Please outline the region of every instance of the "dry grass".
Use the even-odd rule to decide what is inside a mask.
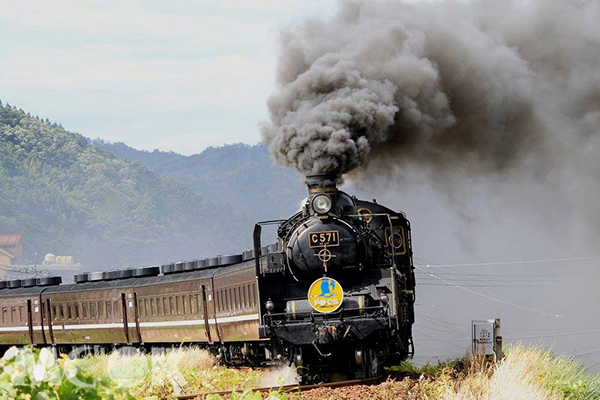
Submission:
[[[501,362],[495,363],[480,357],[469,357],[465,359],[424,366],[417,368],[406,362],[393,370],[410,376],[402,380],[389,381],[380,385],[331,389],[318,389],[301,393],[272,392],[269,398],[286,400],[300,398],[311,400],[323,399],[420,400],[579,400],[600,399],[600,376],[587,373],[585,368],[567,357],[556,356],[542,348],[532,348],[518,345],[512,348]],[[231,397],[236,399],[253,400],[262,398],[260,394],[248,392],[248,389],[260,386],[261,371],[233,369],[217,365],[216,360],[206,351],[196,348],[172,350],[157,357],[146,355],[118,355],[88,356],[76,362],[94,376],[109,379],[122,387],[130,387],[130,393],[137,398],[152,396],[168,397],[174,394],[189,394],[225,390],[236,390],[238,394]],[[219,399],[218,395],[210,399]]]
[[[110,379],[119,386],[129,388],[130,392],[137,398],[152,396],[167,397],[175,394],[193,394],[202,392],[217,391],[233,389],[241,391],[255,387],[262,373],[251,369],[238,370],[218,365],[217,360],[206,351],[201,349],[193,348],[170,350],[163,354],[156,355],[146,354],[139,354],[131,355],[115,353],[103,355],[85,357],[77,361],[78,366],[96,377]]]
[[[600,399],[600,376],[587,374],[584,367],[569,358],[556,356],[543,348],[530,348],[518,345],[509,351],[505,359],[498,363],[489,362],[480,357],[468,358],[462,371],[449,364],[442,367],[435,375],[427,377],[424,374],[410,392],[410,397],[415,399],[468,400],[568,400]]]

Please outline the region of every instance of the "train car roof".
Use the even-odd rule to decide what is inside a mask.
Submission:
[[[33,296],[38,295],[44,290],[49,288],[51,286],[33,286],[35,287],[30,287],[8,288],[0,289],[0,297],[7,297],[28,296]]]
[[[167,283],[180,282],[197,279],[203,279],[226,274],[250,267],[254,267],[255,260],[249,260],[244,262],[227,266],[223,266],[212,268],[191,271],[187,271],[165,275],[146,277],[136,277],[114,280],[105,280],[81,283],[65,284],[50,286],[40,286],[24,288],[0,289],[0,297],[9,297],[30,295],[38,295],[42,292],[47,293],[56,293],[77,292],[87,290],[126,288],[148,286]]]

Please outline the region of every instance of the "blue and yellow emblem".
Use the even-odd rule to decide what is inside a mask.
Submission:
[[[327,277],[323,277],[313,282],[309,288],[308,295],[309,302],[313,309],[322,313],[330,313],[336,311],[342,304],[344,295],[342,286],[335,280]]]

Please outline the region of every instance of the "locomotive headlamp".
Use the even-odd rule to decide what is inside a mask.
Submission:
[[[272,300],[268,300],[265,304],[265,306],[266,310],[270,312],[273,311],[275,306],[273,301]]]
[[[389,301],[389,297],[385,294],[381,294],[380,297],[380,301],[383,305],[387,305]]]
[[[332,200],[328,195],[324,194],[319,194],[314,196],[311,203],[313,209],[316,213],[320,214],[324,214],[330,211],[332,207]]]

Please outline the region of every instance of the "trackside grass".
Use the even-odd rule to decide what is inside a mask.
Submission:
[[[420,377],[408,394],[408,398],[419,399],[468,400],[581,400],[600,399],[600,376],[587,373],[585,367],[568,357],[558,356],[541,347],[526,347],[518,345],[509,350],[505,358],[498,363],[488,362],[480,358],[475,358],[443,363],[434,366],[428,365],[417,369],[407,364],[399,366],[403,371],[421,373]]]
[[[157,396],[162,398],[174,395],[229,390],[243,391],[255,387],[261,375],[260,371],[249,369],[234,369],[219,365],[214,357],[204,350],[192,347],[190,348],[169,350],[162,354],[136,354],[132,355],[115,353],[103,355],[90,355],[77,360],[77,365],[95,376],[114,381],[119,387],[127,387],[132,394],[137,398]]]
[[[600,375],[589,374],[584,367],[568,357],[558,356],[543,348],[518,345],[509,350],[505,358],[497,363],[477,357],[443,362],[417,367],[407,362],[389,370],[392,377],[380,385],[314,389],[305,392],[277,390],[261,394],[250,389],[260,386],[267,374],[251,369],[234,369],[220,366],[210,354],[198,348],[177,349],[161,354],[113,354],[90,356],[72,360],[63,355],[57,361],[48,349],[10,348],[0,360],[0,400],[11,399],[43,400],[50,399],[112,399],[116,400],[168,398],[178,394],[191,394],[234,389],[235,393],[226,398],[234,400],[258,400],[264,398],[275,400],[365,399],[378,400],[581,400],[600,399]],[[206,400],[222,400],[221,396],[209,395]]]

